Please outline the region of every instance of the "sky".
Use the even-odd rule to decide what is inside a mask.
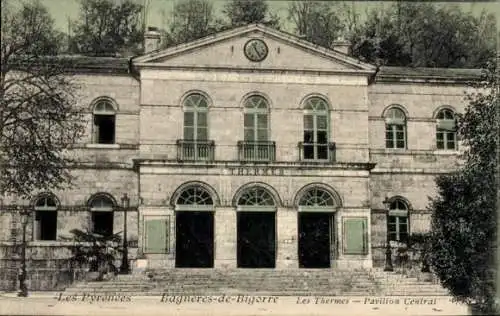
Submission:
[[[56,27],[63,31],[67,32],[68,26],[68,19],[78,19],[79,0],[40,0],[45,5],[46,5],[55,20]],[[147,25],[156,27],[165,28],[166,26],[165,20],[169,18],[173,7],[176,1],[183,1],[181,0],[132,0],[141,3],[149,1],[149,7],[147,19]],[[500,4],[496,1],[449,1],[445,2],[435,2],[439,5],[458,5],[463,11],[478,14],[483,10],[490,12],[496,13],[499,23],[500,21]],[[373,8],[382,8],[391,5],[391,1],[330,1],[339,5],[346,5],[353,6],[363,19],[365,10]],[[280,0],[267,0],[272,11],[278,14],[281,18],[284,28],[290,31],[290,24],[287,20],[287,8],[290,1]],[[212,0],[215,11],[219,13],[227,0]],[[118,2],[122,0],[114,0]]]

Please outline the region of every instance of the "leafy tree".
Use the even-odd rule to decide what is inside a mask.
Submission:
[[[450,6],[438,7],[431,3],[422,3],[402,2],[398,1],[386,10],[373,10],[369,12],[366,21],[352,32],[350,38],[353,45],[352,49],[353,55],[369,62],[380,64],[420,67],[466,67],[473,68],[485,66],[488,60],[495,55],[496,35],[495,16],[484,12],[479,17],[475,17],[470,13],[464,13],[458,7]]]
[[[497,206],[496,207],[498,184],[495,178],[498,165],[498,140],[500,133],[498,74],[494,70],[488,72],[477,93],[468,96],[469,103],[464,114],[458,116],[458,132],[463,141],[465,148],[463,167],[455,173],[437,178],[438,196],[431,201],[430,208],[433,212],[431,230],[431,248],[430,259],[431,265],[441,280],[442,284],[461,302],[476,304],[480,310],[492,313],[494,307],[496,270],[495,257],[496,244]]]
[[[2,54],[7,54],[12,55],[17,53],[35,55],[55,55],[60,52],[64,35],[55,29],[54,22],[47,9],[39,0],[23,3],[20,9],[16,10],[15,7],[11,6],[12,1],[1,0],[2,14],[1,32],[2,36]],[[4,61],[2,56],[2,62]]]
[[[111,0],[80,0],[80,14],[79,19],[73,22],[72,27],[73,35],[71,43],[71,49],[73,52],[92,55],[113,55],[117,53],[127,54],[139,52],[143,41],[144,28],[142,10],[142,6],[130,0],[124,0],[119,3]]]
[[[224,7],[223,13],[229,18],[229,26],[234,27],[255,23],[260,23],[275,28],[279,28],[279,17],[275,14],[269,13],[269,8],[266,0],[230,0]]]
[[[210,0],[183,0],[175,3],[172,14],[172,18],[169,24],[163,43],[164,46],[168,46],[191,41],[207,36],[216,32],[222,28],[222,22],[215,19],[213,11],[213,6]]]
[[[10,194],[28,198],[34,190],[47,190],[63,187],[72,180],[68,168],[72,161],[65,153],[65,149],[75,142],[83,133],[84,126],[82,113],[76,106],[75,92],[77,88],[64,70],[68,65],[63,58],[44,56],[57,53],[58,49],[58,34],[54,29],[54,23],[43,6],[39,2],[23,3],[18,11],[2,0],[1,64],[0,93],[0,195]]]
[[[344,28],[340,10],[330,2],[304,0],[300,1],[291,1],[288,8],[288,18],[293,24],[296,34],[313,43],[325,47],[330,48],[334,42],[340,37]]]

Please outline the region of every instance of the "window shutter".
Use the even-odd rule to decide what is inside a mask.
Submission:
[[[168,219],[150,219],[145,221],[145,246],[144,253],[168,253],[168,243],[169,245],[168,236],[169,223]]]
[[[368,253],[367,240],[367,222],[366,218],[344,218],[344,232],[343,236],[344,240],[344,254],[361,255],[365,255]]]

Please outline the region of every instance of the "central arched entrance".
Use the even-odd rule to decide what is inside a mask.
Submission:
[[[317,186],[308,186],[300,195],[298,202],[298,246],[299,268],[330,268],[332,260],[335,259],[336,252],[335,223],[335,213],[338,203],[333,194],[323,187]]]
[[[274,268],[276,265],[276,202],[271,193],[265,188],[259,185],[252,185],[244,188],[236,198],[237,210],[237,266],[240,268]]]
[[[195,184],[187,187],[181,191],[176,201],[175,209],[176,227],[176,243],[175,266],[181,268],[212,268],[214,265],[214,205],[212,196],[203,186]]]

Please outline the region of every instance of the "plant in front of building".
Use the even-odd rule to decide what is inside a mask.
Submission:
[[[469,103],[463,115],[458,117],[458,132],[465,148],[463,157],[464,165],[458,171],[448,175],[441,176],[436,179],[438,194],[431,202],[430,207],[432,211],[430,259],[431,267],[443,284],[458,301],[471,304],[480,311],[494,314],[500,310],[495,310],[496,257],[497,241],[497,213],[499,162],[498,141],[500,133],[500,112],[498,82],[499,74],[493,69],[486,72],[477,92],[468,96]]]
[[[98,281],[104,280],[106,276],[117,274],[118,271],[114,263],[120,259],[123,248],[121,241],[120,233],[109,235],[101,235],[88,230],[74,229],[70,231],[73,237],[66,237],[63,239],[74,241],[73,245],[69,247],[72,253],[71,262],[75,265],[88,269],[90,278],[94,278]]]

